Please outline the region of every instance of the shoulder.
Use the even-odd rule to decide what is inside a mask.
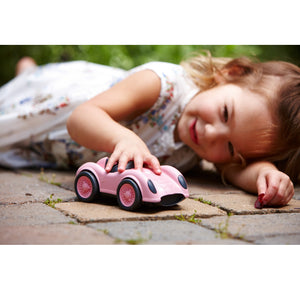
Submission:
[[[143,70],[147,70],[145,69],[151,70],[155,73],[161,78],[168,74],[169,76],[172,75],[183,75],[184,71],[183,67],[177,64],[176,64],[165,62],[153,61],[155,62],[144,63],[146,64],[141,65],[130,70],[129,73],[134,73]]]

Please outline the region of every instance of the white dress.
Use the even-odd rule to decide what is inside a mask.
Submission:
[[[66,121],[75,107],[107,89],[134,72],[149,69],[156,73],[161,79],[161,91],[157,102],[145,113],[130,122],[121,123],[135,132],[145,141],[151,153],[159,158],[161,163],[173,165],[183,172],[196,164],[198,160],[194,152],[184,145],[174,141],[174,130],[178,119],[185,106],[189,101],[199,90],[187,76],[182,67],[174,64],[159,62],[148,63],[128,71],[83,61],[75,61],[64,63],[52,63],[27,70],[0,88],[0,165],[11,168],[30,167],[43,167],[60,168],[77,167],[87,161],[95,161],[108,154],[87,149],[79,145],[70,138],[66,129]]]

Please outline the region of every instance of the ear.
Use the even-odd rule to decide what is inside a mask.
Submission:
[[[251,69],[249,66],[245,66],[236,64],[232,64],[227,66],[218,72],[215,76],[215,80],[217,84],[223,84],[230,81],[235,78],[238,77],[240,77],[248,74],[251,73]]]
[[[234,77],[246,75],[250,73],[251,71],[250,67],[246,66],[238,65],[231,65],[227,70],[227,68],[224,70],[227,75],[231,77]]]

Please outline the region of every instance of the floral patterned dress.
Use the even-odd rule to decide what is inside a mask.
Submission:
[[[163,164],[170,164],[183,171],[193,166],[198,160],[194,152],[182,144],[174,142],[174,130],[179,117],[188,101],[197,93],[198,89],[187,76],[181,66],[169,63],[157,62],[148,63],[128,71],[83,61],[75,61],[64,63],[52,63],[27,70],[0,88],[0,165],[11,168],[30,167],[41,167],[62,168],[77,167],[87,161],[95,161],[108,154],[87,149],[79,145],[69,137],[66,127],[66,121],[75,107],[107,89],[134,72],[149,69],[156,73],[161,79],[161,91],[157,102],[146,112],[130,122],[121,123],[135,132],[144,140],[152,154],[157,156]]]

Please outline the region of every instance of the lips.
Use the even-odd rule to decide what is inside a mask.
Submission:
[[[190,126],[189,130],[191,138],[194,143],[198,145],[198,138],[196,132],[196,127],[197,119],[195,119]]]

